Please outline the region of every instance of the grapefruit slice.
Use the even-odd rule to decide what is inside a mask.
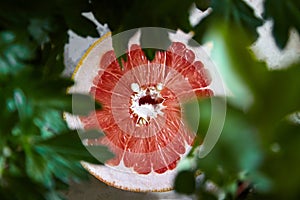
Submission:
[[[109,33],[98,40],[89,48],[80,61],[73,75],[75,85],[68,91],[89,94],[102,104],[103,109],[94,111],[88,116],[70,116],[66,118],[71,127],[77,127],[85,130],[94,129],[99,129],[106,135],[102,137],[83,140],[84,144],[88,146],[95,145],[105,145],[116,155],[113,159],[106,161],[104,165],[96,165],[85,162],[81,163],[88,171],[100,180],[112,186],[122,189],[134,191],[164,191],[171,190],[176,172],[176,167],[178,163],[190,150],[196,135],[188,126],[183,118],[183,103],[195,98],[214,95],[209,87],[211,80],[209,72],[201,61],[196,59],[195,53],[180,41],[174,41],[166,51],[158,51],[152,61],[148,60],[138,43],[130,44],[126,55],[128,60],[122,62],[122,67],[118,62],[112,47],[112,39]]]

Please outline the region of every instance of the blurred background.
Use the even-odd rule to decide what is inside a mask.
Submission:
[[[119,1],[83,0],[56,0],[45,2],[34,0],[0,0],[0,190],[0,199],[168,199],[300,199],[300,193],[300,100],[300,2],[296,0],[226,0],[222,1],[210,0]],[[220,72],[227,90],[227,110],[225,124],[220,138],[213,151],[206,157],[201,159],[192,151],[178,174],[174,183],[175,191],[163,193],[138,193],[128,192],[109,187],[89,175],[80,164],[80,160],[97,162],[86,150],[76,132],[69,129],[63,118],[63,111],[72,112],[72,97],[65,92],[73,83],[70,77],[79,59],[91,43],[110,30],[114,34],[130,29],[150,26],[167,28],[193,34],[193,39],[204,46],[208,46],[210,56]],[[189,104],[199,106],[201,113],[198,134],[199,138],[203,138],[210,122],[211,112],[211,99],[203,99]],[[149,60],[153,58],[155,50],[147,50],[146,54]],[[82,103],[92,101],[88,96],[82,96]],[[103,155],[109,151],[103,147]],[[219,100],[224,97],[212,97]],[[115,48],[117,43],[113,41]]]

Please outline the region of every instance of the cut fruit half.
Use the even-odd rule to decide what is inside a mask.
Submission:
[[[214,94],[210,86],[212,79],[205,63],[198,59],[202,56],[196,55],[192,48],[180,41],[173,41],[166,51],[157,51],[155,57],[152,61],[148,60],[138,42],[129,44],[126,61],[122,60],[122,66],[120,66],[113,49],[111,35],[107,34],[92,45],[82,58],[73,75],[75,84],[68,92],[91,94],[102,106],[102,110],[96,110],[88,116],[75,116],[67,115],[66,119],[70,127],[80,128],[85,130],[98,129],[104,133],[104,137],[87,139],[82,142],[87,146],[100,145],[105,145],[115,154],[114,158],[105,162],[105,165],[96,165],[85,162],[81,163],[87,170],[101,181],[118,188],[135,191],[166,191],[172,189],[177,164],[189,152],[195,138],[195,134],[185,122],[183,103],[201,97],[208,97]]]

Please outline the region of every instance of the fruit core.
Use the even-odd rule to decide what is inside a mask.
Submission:
[[[140,86],[136,83],[132,83],[131,88],[133,92],[130,98],[129,109],[130,116],[134,121],[137,127],[139,127],[146,126],[150,124],[151,119],[155,119],[158,115],[163,115],[163,109],[166,107],[163,105],[164,99],[160,93],[163,88],[163,84],[159,83],[155,85]]]

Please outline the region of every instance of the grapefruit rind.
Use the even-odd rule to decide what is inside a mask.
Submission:
[[[168,170],[161,174],[152,171],[148,175],[139,174],[130,168],[123,166],[123,161],[117,166],[97,165],[82,161],[82,165],[87,171],[101,181],[109,185],[120,189],[139,192],[160,192],[172,190],[174,179],[177,173],[176,168],[172,170]],[[68,89],[69,94],[74,92],[78,93],[89,94],[90,89],[93,85],[93,81],[96,75],[99,74],[99,68],[94,66],[98,66],[102,56],[107,52],[113,50],[112,43],[111,33],[108,33],[97,40],[94,44],[90,46],[78,63],[72,76],[75,81],[74,86]],[[67,115],[65,117],[69,127],[83,129],[83,125],[77,116]],[[180,158],[184,158],[191,148],[191,146],[187,144],[184,145],[186,150],[184,154],[180,155]]]
[[[99,180],[105,183],[110,186],[125,190],[139,192],[160,192],[169,191],[173,189],[173,181],[177,172],[174,170],[170,170],[162,174],[158,174],[153,172],[147,175],[143,175],[139,174],[128,168],[122,167],[122,163],[118,166],[114,167],[103,165],[99,165],[86,162],[82,160],[81,165],[91,174]],[[99,69],[94,66],[98,66],[98,63],[102,56],[108,51],[113,49],[111,43],[111,33],[107,33],[107,34],[100,38],[92,45],[88,49],[78,63],[72,76],[72,80],[81,80],[76,82],[74,86],[68,89],[68,93],[78,93],[89,94],[89,88],[93,85],[93,81],[94,77],[92,74],[97,74]],[[83,129],[83,126],[78,117],[67,113],[66,112],[65,117],[69,127],[75,129]],[[188,153],[190,147],[188,144],[186,147]],[[86,66],[84,70],[82,70],[82,65]],[[86,78],[81,79],[82,75]],[[89,58],[93,57],[93,59]]]
[[[174,178],[177,172],[173,170],[168,171],[163,174],[159,174],[152,172],[147,175],[140,175],[135,172],[132,172],[136,174],[134,174],[127,172],[116,170],[112,168],[102,165],[97,165],[85,162],[81,162],[82,166],[91,174],[99,180],[105,183],[110,186],[124,190],[136,192],[164,192],[168,191],[173,190],[173,186]]]

